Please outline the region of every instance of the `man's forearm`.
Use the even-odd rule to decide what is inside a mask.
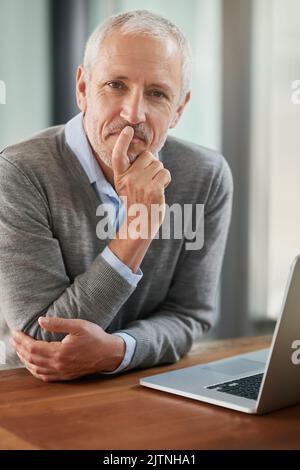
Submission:
[[[142,221],[142,225],[147,228],[147,232],[143,233],[142,236],[130,226],[135,223],[135,217],[127,215],[124,222],[117,233],[114,239],[108,245],[112,252],[126,265],[135,273],[136,273],[143,259],[146,254],[160,224],[155,224],[155,216],[151,217],[151,213],[145,215],[145,220]],[[127,206],[127,210],[131,210]],[[153,231],[153,226],[155,227]]]
[[[115,255],[135,273],[136,273],[150,245],[152,240],[150,239],[145,240],[141,239],[134,240],[127,238],[129,239],[113,239],[108,246]]]

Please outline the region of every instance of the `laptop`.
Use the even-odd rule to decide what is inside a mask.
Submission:
[[[276,325],[270,348],[258,350],[254,352],[233,356],[229,358],[150,376],[140,379],[140,385],[177,395],[251,414],[262,414],[288,406],[300,403],[300,255],[294,261],[291,267],[281,312]]]

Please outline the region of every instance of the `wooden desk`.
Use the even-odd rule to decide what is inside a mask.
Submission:
[[[138,379],[151,374],[183,367],[269,346],[270,337],[260,337],[226,341],[216,341],[197,345],[188,355],[175,365],[159,367],[136,372],[132,372],[116,377],[109,377],[79,380],[71,383],[43,383],[32,377],[26,369],[9,370],[0,372],[0,449],[143,449],[148,450],[161,449],[300,449],[300,406],[287,408],[264,416],[249,415],[206,404],[193,400],[149,389],[139,386]]]

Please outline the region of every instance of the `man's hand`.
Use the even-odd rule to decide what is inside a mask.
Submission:
[[[37,378],[46,382],[70,380],[85,375],[106,371],[112,371],[116,369],[122,361],[124,356],[126,347],[124,341],[121,337],[106,333],[102,328],[92,322],[76,319],[66,319],[50,317],[40,317],[39,322],[40,326],[48,331],[60,333],[68,333],[61,342],[48,342],[35,340],[20,331],[14,332],[11,339],[11,343],[15,349],[20,359],[28,370]]]
[[[127,126],[121,132],[115,145],[112,156],[112,165],[114,173],[114,183],[116,191],[124,203],[126,214],[126,219],[115,238],[110,242],[109,247],[116,256],[134,272],[136,272],[142,261],[154,237],[163,221],[165,209],[165,189],[169,184],[171,180],[170,172],[148,151],[143,151],[131,165],[128,156],[128,150],[134,134],[133,128]],[[141,237],[132,237],[130,234],[131,225],[136,216],[130,214],[130,209],[136,205],[143,205],[143,227],[146,227],[145,236]],[[152,212],[154,206],[160,210]]]
[[[153,204],[164,206],[165,202],[165,198],[164,191],[171,181],[171,176],[169,171],[165,169],[163,163],[156,159],[150,151],[143,151],[131,165],[128,156],[128,150],[133,137],[134,137],[134,131],[132,127],[127,126],[121,132],[115,145],[112,155],[112,165],[114,173],[114,183],[116,191],[120,197],[125,197],[128,209],[134,204],[143,204],[147,209],[150,222],[151,208]],[[157,222],[157,226],[154,229],[155,234],[164,219],[162,215]]]

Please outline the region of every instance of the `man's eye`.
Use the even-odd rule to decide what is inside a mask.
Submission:
[[[123,84],[121,82],[113,81],[106,84],[108,85],[108,86],[113,89],[121,89],[123,88]]]
[[[163,92],[156,90],[152,90],[151,92],[150,90],[150,95],[156,98],[166,98],[166,96]]]

